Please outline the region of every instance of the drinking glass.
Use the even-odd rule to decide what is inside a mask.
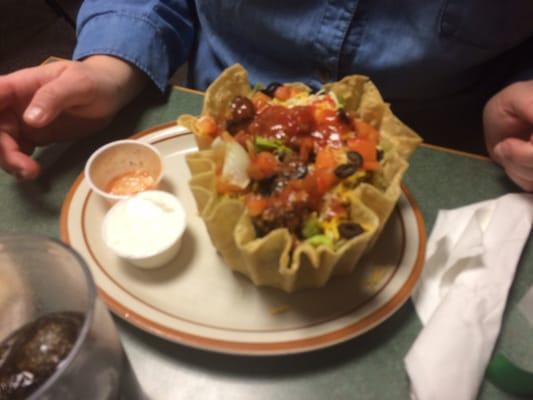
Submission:
[[[80,329],[73,346],[67,356],[59,364],[53,373],[30,395],[29,399],[74,399],[78,400],[123,399],[145,399],[138,384],[122,346],[114,323],[107,309],[98,297],[95,283],[85,262],[74,250],[58,241],[47,237],[24,234],[0,234],[0,343],[14,331],[37,318],[56,312],[77,312],[82,321]]]

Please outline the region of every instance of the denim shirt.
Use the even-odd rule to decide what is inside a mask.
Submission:
[[[368,75],[376,84],[386,99],[396,104],[399,109],[413,102],[423,107],[424,102],[453,97],[477,87],[482,83],[533,77],[533,58],[530,44],[533,40],[533,1],[529,0],[226,0],[112,0],[85,0],[78,15],[78,41],[73,58],[79,59],[92,54],[111,54],[127,60],[148,74],[160,89],[164,89],[170,76],[182,63],[189,61],[189,86],[204,90],[226,66],[239,62],[248,70],[252,82],[302,81],[316,87],[354,73]]]

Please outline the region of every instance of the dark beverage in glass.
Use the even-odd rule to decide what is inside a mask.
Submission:
[[[45,237],[19,234],[0,234],[0,399],[77,399],[81,400],[140,399],[144,398],[120,341],[118,334],[108,310],[98,297],[94,282],[85,262],[75,251],[59,242]]]

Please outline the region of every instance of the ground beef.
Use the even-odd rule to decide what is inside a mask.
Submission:
[[[304,222],[310,213],[311,211],[306,203],[293,203],[291,204],[279,204],[273,207],[267,208],[260,216],[253,218],[253,223],[258,237],[262,237],[274,229],[285,227],[293,234],[300,238],[302,237],[302,230]]]

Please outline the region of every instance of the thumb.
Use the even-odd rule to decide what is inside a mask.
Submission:
[[[504,107],[509,114],[516,117],[526,125],[526,129],[530,128],[533,124],[533,80],[529,81],[525,81],[516,83],[511,85],[502,92],[503,96],[502,101]]]
[[[36,128],[40,128],[49,124],[60,114],[67,109],[71,107],[81,105],[87,102],[92,91],[93,86],[89,80],[85,79],[74,71],[67,69],[55,79],[45,84],[35,92],[31,101],[24,112],[23,117],[24,121],[29,125]]]

